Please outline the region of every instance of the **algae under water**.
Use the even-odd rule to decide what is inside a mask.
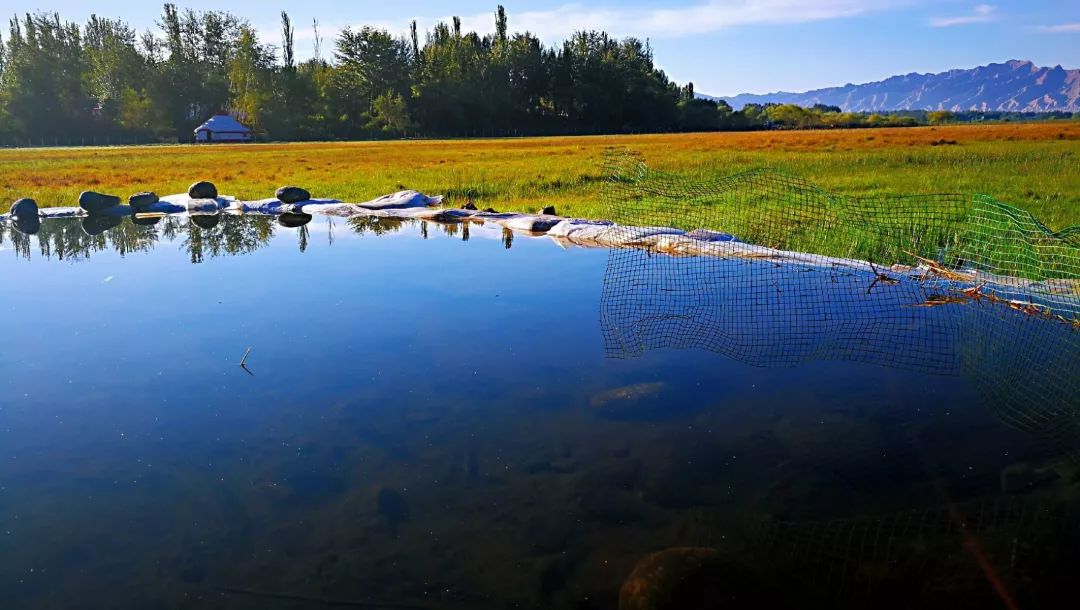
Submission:
[[[335,604],[435,608],[641,608],[663,587],[674,587],[682,608],[721,607],[733,597],[746,607],[913,608],[1070,608],[1075,566],[1080,556],[1080,369],[1080,333],[1069,326],[983,303],[920,308],[931,288],[912,282],[872,286],[874,276],[754,261],[668,257],[630,250],[561,249],[549,240],[465,225],[318,218],[298,228],[278,226],[268,217],[165,218],[87,231],[81,219],[45,220],[33,237],[0,225],[4,345],[0,357],[0,602],[6,608],[306,608]],[[675,584],[656,579],[657,566],[697,572]]]

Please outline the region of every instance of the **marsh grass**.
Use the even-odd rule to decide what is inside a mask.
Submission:
[[[636,150],[651,167],[688,178],[722,176],[758,168],[772,168],[798,176],[836,195],[867,198],[926,193],[982,193],[1029,211],[1054,230],[1080,222],[1080,122],[1057,122],[925,128],[472,140],[188,146],[0,150],[0,201],[9,202],[19,197],[33,197],[43,206],[73,206],[81,190],[96,190],[125,196],[145,189],[164,194],[184,191],[196,178],[214,181],[222,192],[246,199],[269,197],[279,185],[294,184],[309,188],[314,195],[360,202],[404,187],[446,195],[448,205],[457,206],[469,201],[501,210],[530,211],[554,204],[562,215],[604,217],[604,154],[612,148]]]

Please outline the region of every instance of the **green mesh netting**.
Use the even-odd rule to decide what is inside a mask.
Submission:
[[[610,251],[600,305],[600,317],[606,355],[616,358],[635,357],[653,349],[704,349],[759,367],[790,367],[817,360],[860,362],[964,379],[1004,424],[1040,439],[1056,458],[1080,465],[1080,247],[1076,228],[1054,234],[1028,214],[983,196],[941,196],[844,199],[789,176],[759,171],[713,180],[680,178],[651,171],[633,157],[620,156],[615,165],[607,201],[610,217],[625,228],[627,240]],[[734,241],[710,245],[712,256],[662,256],[634,241],[635,226],[666,226],[686,230],[709,229],[734,235],[738,240],[776,248],[764,254]],[[852,258],[875,262],[879,267],[853,262]]]
[[[1080,226],[1053,233],[1031,214],[983,195],[952,194],[853,198],[832,194],[801,179],[771,170],[756,170],[724,177],[682,177],[651,170],[636,155],[621,152],[608,155],[610,182],[604,198],[609,219],[623,226],[671,227],[684,230],[709,229],[731,234],[739,241],[775,249],[821,256],[821,264],[829,264],[829,258],[859,259],[887,268],[899,264],[927,269],[926,278],[979,285],[969,296],[981,296],[984,292],[1006,301],[1038,301],[1043,315],[1060,316],[1073,323],[1080,318]]]

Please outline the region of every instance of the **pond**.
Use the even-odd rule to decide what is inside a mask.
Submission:
[[[929,306],[925,286],[772,262],[668,257],[642,251],[562,248],[551,240],[481,226],[320,218],[297,228],[260,216],[192,217],[86,226],[84,219],[46,220],[34,237],[0,226],[0,269],[5,335],[0,364],[0,606],[7,608],[619,608],[777,607],[878,608],[1066,608],[1080,551],[1080,332],[1066,324],[991,304]]]

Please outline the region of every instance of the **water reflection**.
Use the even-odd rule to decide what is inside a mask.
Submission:
[[[278,227],[296,231],[298,249],[303,253],[310,245],[312,216],[307,214],[285,214],[278,216],[207,214],[130,217],[94,216],[75,218],[30,219],[26,221],[0,221],[0,246],[8,243],[19,258],[30,259],[33,255],[64,260],[85,260],[95,253],[111,250],[121,255],[153,249],[159,242],[179,241],[182,249],[190,254],[191,263],[200,263],[209,258],[232,255],[248,254],[268,245]],[[469,241],[472,228],[466,223],[433,223],[390,218],[354,217],[343,221],[354,234],[377,236],[399,232],[407,227],[418,226],[421,237],[427,238],[430,224],[449,237]],[[329,217],[325,219],[329,243],[333,245],[335,226],[342,220]],[[503,230],[503,243],[508,249],[513,245],[513,234],[508,230]]]

